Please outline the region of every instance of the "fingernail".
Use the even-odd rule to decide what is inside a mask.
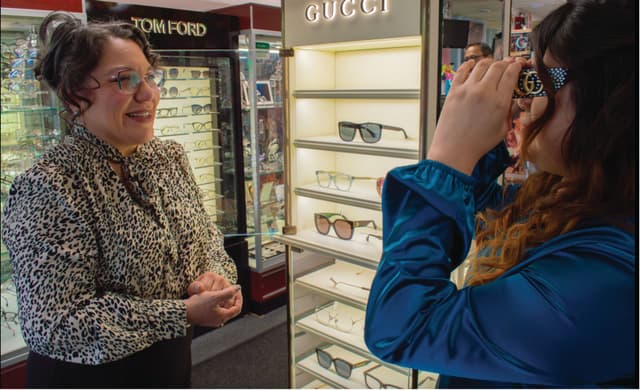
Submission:
[[[196,284],[194,287],[194,291],[197,293],[199,293],[201,288],[200,285],[201,284]]]
[[[235,285],[233,285],[234,289],[237,291],[241,290],[241,285],[237,284]]]

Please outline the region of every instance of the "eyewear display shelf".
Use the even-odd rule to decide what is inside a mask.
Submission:
[[[242,31],[238,37],[240,56],[240,87],[242,99],[242,112],[244,173],[246,201],[251,290],[248,304],[253,312],[262,313],[286,303],[285,245],[274,240],[273,236],[281,232],[284,225],[285,212],[284,207],[284,167],[283,160],[284,124],[282,86],[282,61],[278,52],[282,45],[280,32],[251,29]]]
[[[290,161],[287,165],[291,181],[290,207],[292,231],[278,238],[287,245],[291,351],[291,387],[298,388],[435,387],[436,374],[407,369],[382,362],[370,353],[365,345],[363,327],[368,294],[382,251],[380,180],[394,167],[416,163],[419,159],[420,129],[421,37],[295,47],[288,61],[288,92]],[[349,122],[339,129],[339,122]],[[351,239],[338,239],[336,229],[342,237]],[[345,142],[355,132],[353,140]]]
[[[59,142],[63,131],[57,100],[36,80],[33,68],[38,52],[38,40],[35,32],[40,22],[40,17],[3,14],[1,39],[2,51],[2,78],[0,124],[0,155],[1,159],[0,184],[0,210],[4,210],[6,200],[13,180],[31,166],[48,147]],[[0,240],[1,280],[0,320],[2,383],[21,383],[24,379],[16,377],[20,369],[14,369],[26,359],[28,349],[22,337],[17,314],[18,309],[15,286],[12,279],[12,269],[7,248]]]
[[[233,142],[234,117],[232,103],[232,94],[231,59],[214,51],[203,51],[195,55],[173,55],[173,52],[159,50],[162,57],[165,81],[161,89],[161,98],[157,109],[154,133],[160,139],[173,140],[181,144],[186,152],[196,181],[202,191],[206,212],[225,235],[238,233],[238,210],[236,188],[236,167]]]

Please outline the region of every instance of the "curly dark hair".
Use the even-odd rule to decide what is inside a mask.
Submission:
[[[105,42],[111,38],[118,38],[133,41],[140,47],[148,61],[154,67],[158,61],[159,56],[153,53],[150,45],[144,32],[131,24],[119,21],[98,21],[85,24],[70,13],[55,11],[46,16],[40,26],[39,37],[42,49],[35,70],[37,77],[48,85],[56,94],[64,105],[63,118],[70,123],[74,121],[81,112],[80,102],[85,102],[89,107],[92,103],[78,93],[81,89],[100,60]]]
[[[568,68],[572,92],[571,98],[575,107],[575,117],[565,133],[561,146],[561,152],[569,173],[564,177],[545,172],[535,173],[526,180],[512,204],[501,210],[489,210],[479,215],[476,239],[476,248],[491,255],[474,259],[469,281],[470,285],[481,284],[494,279],[522,260],[526,250],[585,224],[607,222],[633,231],[637,209],[637,169],[638,163],[636,109],[638,74],[636,10],[632,2],[620,0],[569,1],[552,12],[534,28],[532,35],[537,70],[549,96],[546,111],[525,130],[521,151],[521,163],[527,159],[527,149],[554,112],[554,93],[549,73],[543,62],[543,56],[548,50],[563,67]]]

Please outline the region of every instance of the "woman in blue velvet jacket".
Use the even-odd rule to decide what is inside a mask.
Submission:
[[[636,281],[637,151],[637,65],[636,10],[632,2],[599,0],[567,3],[548,15],[533,31],[534,59],[528,63],[522,60],[465,62],[458,71],[440,117],[426,161],[392,170],[386,178],[383,193],[384,250],[366,307],[365,340],[370,351],[385,361],[440,374],[439,387],[637,387],[637,296]],[[521,67],[535,65],[547,96],[516,100],[522,109],[523,137],[521,156],[538,168],[519,188],[497,186],[496,180],[510,160],[502,140],[507,132],[512,96]],[[465,287],[457,290],[449,275],[466,257],[473,238],[476,245]]]

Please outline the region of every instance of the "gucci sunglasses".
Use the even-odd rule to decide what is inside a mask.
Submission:
[[[344,121],[340,121],[338,124],[340,138],[344,141],[353,141],[355,137],[356,132],[359,132],[362,139],[365,143],[375,143],[380,141],[383,129],[385,129],[402,132],[405,138],[409,138],[408,137],[404,129],[398,127],[380,124],[371,122],[359,123]]]
[[[524,68],[520,73],[517,84],[512,96],[513,99],[519,99],[546,96],[547,93],[537,72],[534,68]],[[547,69],[552,81],[552,87],[554,91],[558,91],[562,87],[569,81],[569,74],[568,69],[560,67],[551,67]]]
[[[363,366],[371,362],[368,360],[364,360],[360,362],[356,363],[351,363],[341,358],[333,358],[329,353],[322,349],[316,347],[316,352],[318,363],[320,366],[326,369],[330,369],[332,363],[334,364],[336,373],[340,376],[346,379],[350,378],[352,373],[353,369]]]
[[[374,220],[369,220],[351,221],[341,214],[335,213],[314,213],[314,223],[317,231],[321,234],[328,235],[332,225],[338,238],[345,240],[353,239],[354,229],[360,227],[364,227],[370,225],[372,225],[375,230],[377,227]]]

